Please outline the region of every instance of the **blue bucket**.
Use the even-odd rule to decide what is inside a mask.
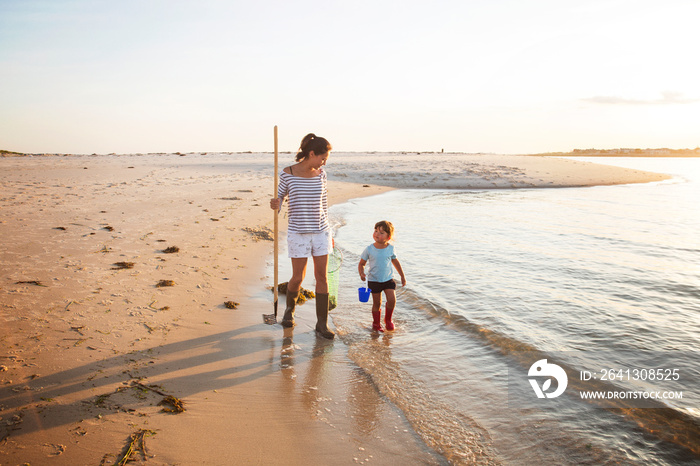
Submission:
[[[365,287],[362,287],[358,288],[358,293],[360,302],[368,302],[371,292],[370,288]]]

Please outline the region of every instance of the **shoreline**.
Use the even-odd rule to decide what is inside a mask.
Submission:
[[[1,249],[0,318],[4,321],[0,336],[0,462],[41,463],[52,457],[63,464],[114,463],[132,434],[145,431],[149,464],[179,464],[351,462],[444,464],[444,459],[428,449],[396,407],[379,395],[370,378],[352,363],[340,338],[330,342],[315,337],[312,305],[300,306],[297,328],[290,330],[263,324],[261,315],[272,311],[271,277],[267,275],[273,243],[257,239],[251,232],[273,226],[268,201],[272,187],[270,154],[237,154],[233,156],[88,156],[0,158],[2,195],[0,206]],[[401,188],[486,189],[579,186],[659,181],[670,176],[558,159],[462,155],[443,157],[441,161],[419,155],[340,154],[333,154],[328,167],[330,204]],[[161,413],[163,393],[184,401],[185,413]],[[114,270],[117,262],[133,262],[133,268]],[[159,280],[172,280],[174,287],[157,287]],[[238,302],[237,309],[227,309],[225,301]],[[169,246],[178,246],[178,253],[164,253]]]

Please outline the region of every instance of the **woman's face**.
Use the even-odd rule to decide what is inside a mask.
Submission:
[[[309,152],[311,162],[314,169],[318,169],[325,165],[330,155],[330,151],[323,154],[317,155],[312,151]]]

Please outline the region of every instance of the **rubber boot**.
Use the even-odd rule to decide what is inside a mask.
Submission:
[[[293,327],[295,324],[294,316],[295,308],[300,291],[291,292],[287,289],[286,298],[286,307],[284,315],[281,323],[283,327]]]
[[[386,330],[388,331],[392,331],[396,328],[392,320],[393,313],[394,309],[386,309],[385,314],[385,322]]]
[[[335,333],[329,329],[327,324],[328,320],[329,304],[329,293],[316,293],[316,312],[317,318],[316,331],[325,338],[330,339],[334,339]]]
[[[381,317],[381,311],[372,311],[373,319],[373,327],[372,325],[373,330],[380,332],[384,331],[381,326],[381,320],[380,315]]]

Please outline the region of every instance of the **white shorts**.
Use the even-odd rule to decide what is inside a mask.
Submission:
[[[287,236],[288,250],[288,258],[306,258],[310,256],[321,256],[330,254],[332,251],[332,236],[330,231],[325,232],[311,233],[298,233],[288,232]]]

